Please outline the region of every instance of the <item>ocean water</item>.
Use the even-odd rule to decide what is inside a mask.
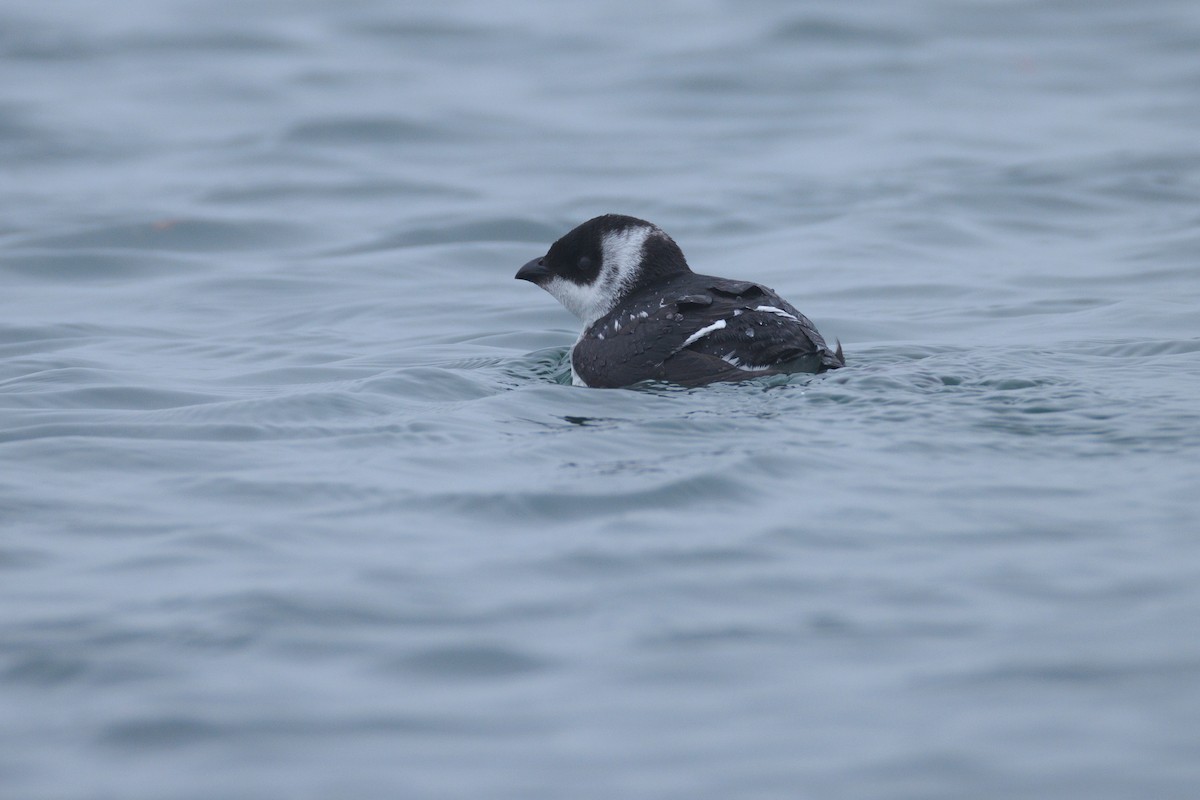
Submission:
[[[409,798],[947,798],[1194,798],[1200,795],[1200,13],[1194,0],[874,0],[858,3],[707,0],[586,4],[280,0],[6,0],[0,7],[0,798]],[[605,211],[645,216],[674,235],[698,271],[766,282],[845,347],[848,368],[831,374],[696,389],[591,390],[569,386],[567,355],[578,326],[555,300],[512,274],[575,224]]]

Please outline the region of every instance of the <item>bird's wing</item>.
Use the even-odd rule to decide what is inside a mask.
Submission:
[[[818,372],[843,365],[839,354],[831,352],[810,321],[770,289],[754,283],[691,275],[692,280],[670,292],[654,291],[635,297],[588,329],[572,351],[573,368],[589,386],[626,386],[644,380],[661,380],[686,386],[788,372]]]

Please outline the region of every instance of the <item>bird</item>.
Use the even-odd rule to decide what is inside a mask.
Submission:
[[[584,222],[553,243],[545,254],[524,264],[514,276],[543,288],[583,322],[582,332],[570,352],[572,383],[593,388],[625,388],[648,380],[691,387],[790,373],[819,373],[845,366],[840,341],[832,351],[811,321],[771,289],[756,282],[723,278],[693,273],[677,243],[658,226],[637,217],[607,213]]]

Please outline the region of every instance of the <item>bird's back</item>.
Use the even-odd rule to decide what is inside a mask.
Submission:
[[[796,372],[821,372],[845,365],[840,350],[831,351],[810,320],[770,289],[756,283],[685,273],[631,295],[585,331],[571,354],[574,372],[590,387],[622,387],[645,380],[660,380],[686,386]]]

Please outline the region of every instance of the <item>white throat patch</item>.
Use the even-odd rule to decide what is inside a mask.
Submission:
[[[660,232],[658,228],[651,226],[639,226],[611,232],[604,235],[601,242],[602,254],[602,264],[595,281],[589,284],[581,285],[560,277],[555,277],[545,283],[543,288],[558,300],[562,305],[581,319],[585,329],[613,308],[636,278],[641,268],[644,245],[650,236]]]

